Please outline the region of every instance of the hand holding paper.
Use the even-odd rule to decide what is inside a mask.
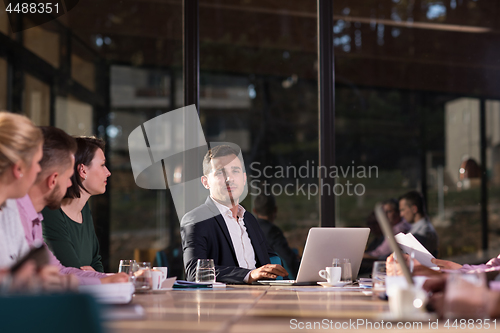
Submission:
[[[400,233],[395,235],[395,239],[403,251],[409,254],[413,251],[415,256],[415,259],[423,265],[429,267],[438,267],[430,261],[435,258],[413,235],[409,233],[408,234]]]

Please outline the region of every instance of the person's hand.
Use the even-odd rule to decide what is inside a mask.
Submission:
[[[442,273],[434,270],[426,266],[421,264],[418,260],[414,259],[412,260],[413,270],[412,275],[415,276],[428,276],[428,277],[441,275]],[[399,261],[396,263],[394,259],[394,254],[391,254],[386,261],[386,267],[387,275],[391,276],[398,275],[403,275]],[[411,258],[408,254],[403,254],[404,261],[408,267],[410,263]]]
[[[388,276],[392,276],[401,275],[403,274],[401,268],[396,262],[394,259],[394,253],[392,253],[386,260],[386,271]],[[405,262],[409,262],[410,258],[408,254],[403,254],[403,255]]]
[[[442,274],[442,275],[438,277],[434,277],[427,279],[424,283],[422,287],[425,291],[435,293],[439,292],[443,292],[445,291],[446,283],[447,280],[446,275]]]
[[[64,290],[78,291],[79,282],[78,279],[75,275],[71,274],[61,274],[60,276],[63,289]]]
[[[462,268],[462,265],[459,264],[454,262],[445,260],[437,259],[431,259],[431,262],[435,264],[440,268],[442,269],[455,270]]]
[[[442,276],[443,274],[442,272],[434,270],[426,266],[421,264],[417,261],[415,259],[415,262],[412,276],[420,276],[433,277]]]
[[[267,264],[251,271],[249,276],[248,283],[251,283],[258,280],[267,279],[275,279],[279,276],[283,276],[283,277],[288,275],[288,273],[281,265],[273,264]]]
[[[431,312],[435,312],[439,318],[443,318],[444,312],[444,305],[445,301],[444,296],[444,292],[437,292],[428,297],[427,310]]]
[[[93,267],[91,266],[83,266],[79,268],[82,270],[85,271],[95,271]]]
[[[497,291],[489,291],[487,295],[487,299],[488,303],[487,302],[488,312],[490,318],[499,318],[500,316],[500,293]]]
[[[129,280],[129,278],[127,274],[122,272],[121,273],[113,274],[106,277],[100,279],[100,280],[102,284],[113,283],[121,283],[128,282]]]
[[[66,286],[66,277],[62,277],[62,276],[59,272],[59,267],[52,265],[46,265],[40,269],[38,275],[41,281],[41,284],[44,291],[50,291],[48,292],[57,291],[61,291],[65,290]]]
[[[35,289],[38,285],[39,281],[36,275],[36,267],[35,263],[31,260],[29,260],[20,267],[12,277],[12,283],[10,287],[10,291],[20,291],[31,290]],[[6,278],[9,273],[9,270],[5,270],[0,273],[0,281],[2,278]]]

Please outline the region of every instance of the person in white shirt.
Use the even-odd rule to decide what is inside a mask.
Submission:
[[[205,203],[184,215],[181,222],[181,232],[184,257],[184,263],[188,280],[195,280],[197,259],[214,259],[217,281],[229,283],[250,283],[262,279],[274,279],[280,276],[288,276],[286,270],[280,265],[270,264],[270,256],[277,256],[268,245],[255,217],[238,203],[246,184],[246,175],[238,152],[230,146],[222,145],[209,150],[203,161],[203,175],[201,180],[204,187],[209,190],[210,194]]]
[[[418,241],[432,254],[436,257],[438,248],[438,237],[436,232],[430,221],[428,219],[426,213],[424,201],[422,195],[416,191],[410,191],[399,198],[399,208],[401,217],[411,224],[411,228],[409,233],[413,234]]]

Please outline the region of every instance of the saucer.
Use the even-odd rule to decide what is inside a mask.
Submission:
[[[345,282],[338,282],[334,284],[331,284],[327,282],[316,282],[320,285],[324,287],[342,287],[351,283]]]
[[[154,294],[164,294],[168,291],[173,290],[173,288],[162,288],[160,289],[154,289],[150,291]]]

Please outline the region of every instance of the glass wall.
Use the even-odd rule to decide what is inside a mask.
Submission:
[[[35,26],[23,31],[23,43],[26,48],[57,69],[60,64],[60,42],[61,37],[55,22],[49,22],[41,26]],[[24,24],[28,25],[33,24],[26,17]]]
[[[419,1],[389,0],[375,1],[359,0],[355,1],[336,1],[334,5],[334,30],[336,93],[336,152],[338,167],[360,169],[374,167],[378,172],[374,174],[353,174],[337,179],[342,183],[362,184],[365,192],[362,196],[344,193],[337,197],[337,225],[363,226],[376,201],[399,196],[411,190],[419,190],[426,198],[429,216],[439,236],[439,256],[463,262],[484,261],[489,255],[481,255],[481,189],[480,96],[498,96],[500,69],[496,64],[493,50],[499,39],[494,18],[495,4],[487,1]],[[488,125],[486,169],[488,173],[490,200],[489,218],[490,228],[490,249],[498,254],[495,213],[498,206],[495,188],[495,137],[498,126],[495,103],[491,102],[487,108],[486,119]]]
[[[180,244],[179,237],[179,223],[175,213],[169,192],[162,190],[152,190],[139,188],[135,183],[131,169],[128,144],[128,138],[131,132],[145,122],[173,109],[176,90],[182,91],[182,81],[174,79],[180,74],[174,71],[155,69],[136,68],[131,66],[111,66],[111,101],[112,111],[109,116],[110,125],[106,128],[111,150],[110,157],[111,170],[114,184],[111,193],[111,202],[112,206],[111,217],[111,262],[117,262],[121,259],[151,253],[168,248],[169,256],[174,251],[179,255],[178,248]],[[175,274],[176,267],[169,274]]]
[[[336,221],[336,226],[365,226],[367,217],[376,202],[416,189],[425,195],[430,218],[440,237],[439,256],[464,261],[480,261],[482,209],[486,203],[481,191],[481,166],[487,169],[489,249],[498,253],[500,245],[500,188],[498,148],[500,67],[497,62],[498,31],[495,2],[482,0],[339,0],[334,2],[335,106],[335,173],[336,216],[326,217]],[[128,152],[128,134],[146,121],[184,105],[183,92],[182,1],[88,0],[55,20],[16,34],[12,34],[5,12],[0,13],[0,32],[6,46],[0,52],[0,108],[6,108],[9,102],[13,110],[25,112],[38,124],[54,124],[75,135],[99,135],[108,141],[107,157],[112,174],[106,195],[99,197],[99,209],[94,210],[96,223],[102,223],[105,253],[109,247],[110,270],[115,272],[119,259],[134,258],[152,261],[157,250],[165,249],[180,277],[182,272],[179,226],[169,191],[140,189],[134,182]],[[318,150],[319,144],[317,0],[200,1],[200,117],[206,141],[232,141],[241,147],[247,169],[250,195],[242,203],[247,210],[252,210],[252,197],[263,191],[274,194],[278,203],[277,225],[283,229],[292,247],[302,250],[308,229],[319,224]],[[486,100],[486,130],[481,131],[481,100]],[[481,148],[486,150],[486,160],[481,159]],[[486,143],[481,147],[481,135],[486,135]],[[17,59],[29,59],[30,63],[20,63]]]
[[[5,10],[5,5],[2,1],[2,3],[0,3],[0,32],[9,37],[12,37],[13,35],[11,31],[11,29],[8,18],[7,13]]]
[[[7,106],[7,74],[8,70],[6,58],[0,57],[0,110],[6,110]]]
[[[182,278],[183,272],[180,244],[179,222],[175,213],[169,191],[141,189],[135,184],[128,151],[128,137],[132,130],[153,118],[183,105],[182,70],[182,1],[150,2],[132,0],[104,2],[92,0],[76,7],[58,20],[70,29],[74,37],[72,41],[71,74],[73,79],[87,89],[101,94],[105,90],[109,91],[109,106],[99,112],[93,110],[92,123],[98,134],[106,137],[108,145],[107,158],[111,174],[107,191],[109,203],[101,207],[109,209],[109,215],[103,214],[103,218],[109,222],[109,271],[117,272],[119,259],[134,259],[153,262],[157,251],[166,250],[171,266],[169,273]]]
[[[308,191],[308,185],[317,185],[317,177],[311,173],[312,166],[318,164],[318,104],[317,73],[317,24],[316,1],[241,2],[228,0],[200,3],[200,114],[207,142],[229,141],[238,144],[243,152],[249,184],[249,194],[242,204],[247,210],[251,211],[253,197],[261,192],[275,194],[279,211],[275,223],[284,230],[291,246],[302,252],[309,227],[318,226],[318,190]],[[301,167],[309,172],[302,177],[296,173]]]
[[[71,60],[71,77],[76,81],[86,88],[91,91],[95,91],[96,81],[96,63],[98,59],[97,55],[84,45],[79,39],[73,38],[71,45],[72,49]]]
[[[95,135],[93,117],[93,108],[90,104],[83,102],[72,96],[65,97],[59,96],[56,98],[55,115],[55,126],[64,130],[71,135],[80,136],[90,136]]]
[[[24,80],[25,89],[24,94],[24,105],[23,109],[26,116],[27,116],[37,125],[42,126],[46,126],[50,125],[50,86],[28,74],[26,74]]]
[[[488,185],[488,222],[489,232],[488,237],[490,253],[490,257],[497,256],[500,248],[500,132],[500,100],[487,100],[485,105],[486,127],[486,158]]]

